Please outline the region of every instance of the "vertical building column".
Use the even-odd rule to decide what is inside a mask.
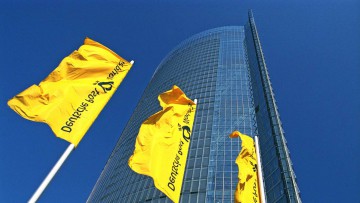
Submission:
[[[267,111],[269,115],[272,132],[276,146],[277,155],[279,159],[279,164],[281,168],[281,172],[284,184],[285,184],[285,192],[287,196],[288,202],[293,202],[302,203],[299,194],[299,190],[297,186],[295,176],[290,159],[289,153],[281,124],[280,118],[275,101],[274,94],[272,89],[270,80],[266,65],[261,47],[261,46],[252,11],[250,9],[249,14],[249,22],[252,34],[254,46],[255,46],[258,65],[264,95],[266,104]]]

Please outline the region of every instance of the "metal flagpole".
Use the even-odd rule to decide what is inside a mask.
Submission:
[[[258,179],[260,191],[260,195],[261,203],[266,203],[264,187],[263,180],[262,165],[260,155],[261,157],[260,153],[259,142],[258,136],[255,136],[255,145],[257,156],[258,172]]]
[[[31,198],[28,202],[29,203],[35,203],[43,192],[52,179],[65,161],[69,155],[73,150],[75,148],[74,144],[70,144],[67,148],[63,154],[54,166],[47,176],[43,181]]]

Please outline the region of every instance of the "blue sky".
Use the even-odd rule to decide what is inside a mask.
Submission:
[[[247,10],[252,8],[266,60],[299,185],[303,202],[353,202],[358,199],[360,175],[360,4],[357,0],[329,1],[234,1],[184,1],[180,2],[152,1],[130,1],[77,2],[47,3],[39,1],[17,1],[13,3],[0,2],[0,52],[1,66],[0,106],[1,110],[0,163],[0,202],[23,202],[28,200],[67,147],[69,143],[55,137],[47,124],[31,122],[20,117],[7,106],[6,101],[31,85],[39,83],[56,67],[63,58],[79,47],[87,36],[109,47],[127,60],[135,60],[135,65],[74,152],[70,156],[41,197],[39,202],[85,202],[92,189],[121,133],[158,64],[168,52],[183,40],[204,30],[227,25],[244,25],[247,19]]]

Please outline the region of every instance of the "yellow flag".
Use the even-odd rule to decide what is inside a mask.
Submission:
[[[254,141],[251,137],[243,134],[238,131],[235,131],[228,137],[233,138],[240,137],[242,141],[242,148],[240,153],[236,160],[236,164],[238,165],[239,170],[238,177],[239,181],[235,192],[235,196],[234,203],[258,203],[260,202],[258,182],[257,170],[257,157],[255,148]]]
[[[80,141],[103,108],[114,93],[117,88],[130,69],[132,64],[125,60],[105,46],[86,37],[83,45],[77,50],[63,59],[57,68],[52,72],[38,85],[31,86],[8,101],[8,105],[16,112],[24,118],[34,121],[47,123],[51,128],[55,135],[77,146]]]
[[[177,203],[179,200],[190,142],[196,108],[196,104],[183,93],[179,87],[175,86],[172,89],[159,95],[158,99],[162,108],[162,110],[151,116],[141,125],[136,141],[134,153],[129,159],[128,163],[131,169],[138,173],[152,177],[157,188],[169,197],[172,201]]]

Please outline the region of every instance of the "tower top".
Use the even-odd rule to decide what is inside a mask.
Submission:
[[[249,9],[248,11],[248,15],[249,19],[254,18],[253,16],[253,12],[252,9]]]

